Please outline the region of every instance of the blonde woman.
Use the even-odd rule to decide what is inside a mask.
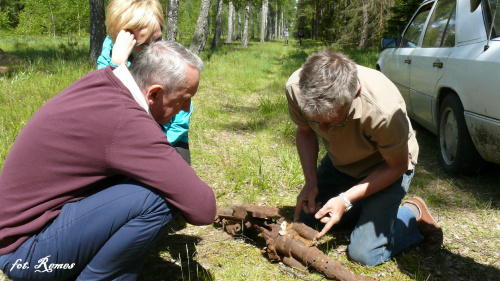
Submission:
[[[106,24],[108,35],[103,44],[102,52],[97,61],[98,69],[104,68],[109,65],[116,67],[124,63],[128,65],[133,62],[134,56],[141,51],[152,42],[162,40],[162,33],[164,26],[164,17],[161,5],[158,0],[114,0],[107,6],[106,17]],[[169,123],[160,125],[168,140],[172,144],[187,163],[191,163],[188,139],[188,134],[190,119],[193,109],[192,103],[188,112],[181,111],[171,119]]]

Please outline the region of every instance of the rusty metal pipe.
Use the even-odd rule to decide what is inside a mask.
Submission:
[[[357,275],[348,270],[338,262],[327,256],[316,247],[312,246],[312,241],[301,237],[290,225],[287,227],[285,235],[280,234],[281,227],[279,222],[272,232],[272,239],[275,241],[276,251],[285,255],[286,256],[291,256],[306,266],[312,267],[317,271],[325,275],[327,278],[341,281],[362,280],[372,280],[361,276]]]
[[[312,241],[314,241],[319,233],[319,232],[304,224],[300,222],[294,222],[292,226],[293,231],[294,230],[301,236]]]
[[[273,207],[259,206],[249,206],[241,205],[239,206],[234,206],[230,209],[218,208],[216,223],[220,223],[229,234],[234,235],[241,233],[243,224],[247,228],[256,230],[261,233],[266,241],[268,258],[274,261],[283,261],[286,265],[302,269],[306,267],[310,267],[326,276],[327,278],[341,281],[362,280],[372,280],[353,273],[336,261],[326,255],[313,244],[318,234],[317,231],[301,223],[293,223],[279,214],[279,209]],[[279,218],[278,222],[274,223],[276,218]]]

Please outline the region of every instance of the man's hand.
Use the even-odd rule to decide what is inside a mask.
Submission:
[[[306,183],[297,198],[297,202],[295,210],[295,214],[294,221],[298,220],[300,215],[300,211],[303,210],[307,214],[312,214],[316,212],[321,206],[316,206],[315,200],[318,194],[318,190],[317,185]]]
[[[299,219],[301,209],[307,214],[313,214],[320,208],[315,205],[315,200],[318,194],[317,180],[317,168],[316,166],[318,154],[318,141],[315,133],[310,126],[298,126],[296,134],[296,144],[305,179],[305,184],[301,192],[298,196],[295,211],[295,222]]]
[[[131,32],[125,30],[121,30],[118,34],[112,49],[112,63],[118,66],[124,63],[126,63],[136,43],[136,40],[134,36]]]
[[[326,234],[333,226],[339,222],[343,214],[345,208],[345,204],[342,198],[338,196],[331,199],[315,214],[315,218],[320,220],[323,223],[325,223],[325,225],[321,232],[320,232],[316,238],[320,238]]]

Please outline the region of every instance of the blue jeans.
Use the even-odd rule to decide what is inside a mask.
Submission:
[[[393,257],[414,248],[424,240],[418,229],[415,214],[408,207],[399,207],[408,190],[415,170],[410,170],[388,187],[370,196],[353,203],[353,208],[343,215],[338,225],[334,226],[333,230],[346,227],[353,227],[348,248],[348,255],[350,259],[364,265],[373,266],[389,260]],[[315,201],[325,204],[330,199],[347,190],[361,181],[343,173],[334,168],[327,154],[318,168],[318,185],[319,193]],[[311,215],[301,212],[300,220],[312,227],[321,228],[323,225]]]
[[[125,184],[115,185],[79,201],[65,204],[62,209],[60,214],[41,231],[27,240],[15,251],[0,257],[0,269],[13,280],[135,280],[141,270],[146,257],[154,242],[166,230],[166,226],[173,218],[175,211],[161,196],[151,190],[146,186],[137,182],[131,182]]]

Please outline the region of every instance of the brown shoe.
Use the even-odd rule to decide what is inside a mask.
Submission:
[[[424,237],[424,241],[422,242],[423,250],[428,253],[432,253],[439,249],[443,243],[443,232],[438,224],[431,215],[428,208],[422,198],[418,197],[413,197],[403,202],[403,204],[411,204],[417,207],[420,211],[421,216],[417,220],[418,226],[420,231]]]

